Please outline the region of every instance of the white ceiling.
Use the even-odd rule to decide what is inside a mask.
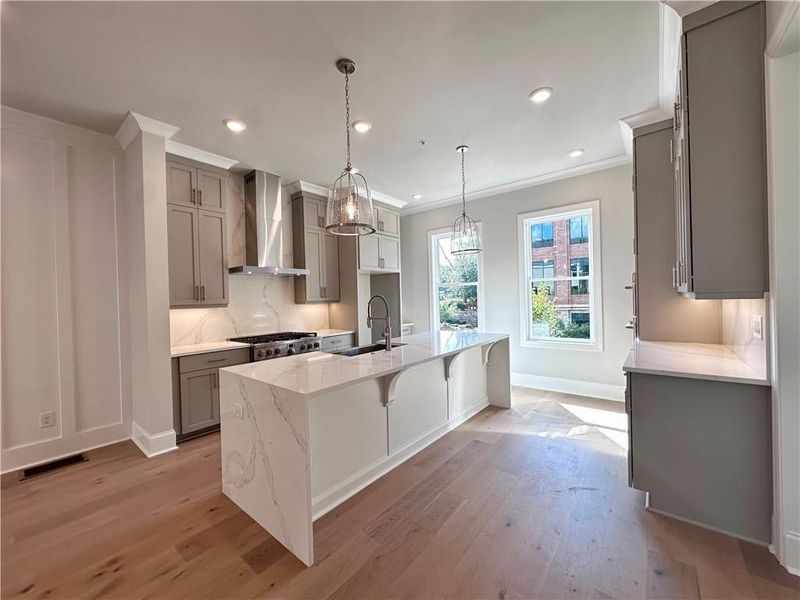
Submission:
[[[335,60],[343,55],[355,60],[359,69],[351,81],[352,118],[372,121],[374,129],[365,135],[353,134],[353,159],[373,188],[414,205],[455,197],[460,193],[458,144],[467,144],[467,191],[486,189],[624,155],[618,118],[657,107],[659,96],[659,10],[657,2],[285,2],[218,3],[212,2],[2,2],[2,104],[112,134],[116,132],[128,110],[180,127],[174,140],[240,160],[244,165],[327,186],[344,163],[343,77],[334,69]],[[530,104],[526,95],[540,84],[554,87],[554,95],[545,105]],[[225,117],[241,118],[249,129],[235,136],[221,125]],[[580,159],[568,159],[567,152],[577,146],[588,150]],[[425,194],[421,202],[410,199],[413,193]]]

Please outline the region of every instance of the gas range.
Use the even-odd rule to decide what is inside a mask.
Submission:
[[[250,344],[251,360],[256,361],[267,360],[284,356],[317,351],[320,347],[320,341],[315,332],[282,332],[278,333],[228,338],[232,341]]]

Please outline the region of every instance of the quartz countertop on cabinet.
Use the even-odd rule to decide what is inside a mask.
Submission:
[[[249,344],[225,340],[209,342],[171,346],[171,357],[174,358],[196,354],[243,348],[249,348]]]
[[[636,341],[623,366],[623,370],[627,372],[731,382],[766,386],[770,385],[765,366],[751,364],[739,357],[732,346],[712,344],[644,341]]]
[[[341,335],[355,334],[355,330],[337,329],[321,329],[316,332],[318,337],[331,337]]]
[[[322,352],[316,352],[284,357],[279,360],[263,361],[228,367],[224,370],[276,387],[286,391],[309,395],[334,389],[401,370],[439,357],[455,354],[470,347],[487,345],[509,337],[505,334],[470,331],[444,331],[416,334],[394,338],[393,343],[404,344],[387,352],[383,350],[357,356],[346,356]]]

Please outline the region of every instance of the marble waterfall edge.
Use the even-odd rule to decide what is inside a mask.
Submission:
[[[240,377],[220,370],[220,387],[222,491],[308,566],[313,563],[312,523],[308,516],[311,510],[308,404],[303,396],[257,381]]]

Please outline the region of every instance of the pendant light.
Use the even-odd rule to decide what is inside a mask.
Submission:
[[[482,252],[481,242],[476,221],[467,215],[465,195],[465,154],[470,148],[464,144],[455,149],[461,154],[462,208],[461,215],[455,219],[452,227],[451,246],[451,254],[460,255],[476,254]]]
[[[326,216],[326,229],[335,235],[350,236],[360,236],[375,233],[373,204],[370,191],[365,178],[351,165],[350,144],[349,76],[355,72],[356,66],[352,60],[343,57],[336,62],[336,67],[345,77],[346,147],[346,166],[329,189]]]

